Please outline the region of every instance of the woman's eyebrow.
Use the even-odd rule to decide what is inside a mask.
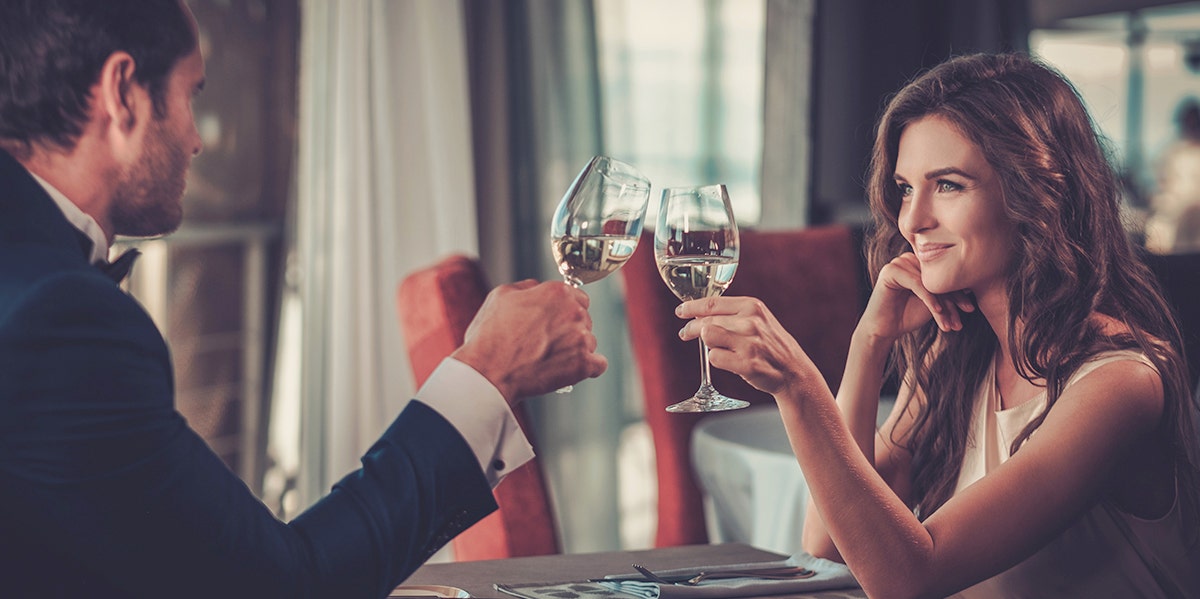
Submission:
[[[925,179],[930,180],[945,176],[946,175],[957,175],[967,179],[973,180],[977,179],[974,176],[956,167],[944,167],[930,171],[925,174]]]

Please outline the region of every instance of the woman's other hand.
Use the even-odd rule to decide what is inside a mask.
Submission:
[[[962,328],[961,313],[975,311],[974,302],[967,292],[961,291],[945,294],[934,294],[925,288],[921,280],[921,266],[915,254],[906,252],[895,258],[881,270],[865,311],[858,325],[859,332],[889,342],[922,326],[933,319],[942,331],[956,331]]]

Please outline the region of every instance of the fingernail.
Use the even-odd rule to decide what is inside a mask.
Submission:
[[[680,305],[675,308],[675,314],[680,317],[682,310],[682,305]]]
[[[678,331],[678,337],[683,338],[685,333],[686,327],[687,326],[685,326]]]

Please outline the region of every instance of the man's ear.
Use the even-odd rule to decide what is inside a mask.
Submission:
[[[131,136],[150,116],[150,99],[148,91],[133,78],[137,66],[132,56],[125,52],[118,51],[109,56],[102,67],[96,89],[97,108],[104,118],[106,132],[115,136],[119,139]]]

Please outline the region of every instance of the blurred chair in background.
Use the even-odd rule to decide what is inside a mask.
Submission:
[[[861,231],[850,226],[835,225],[784,231],[741,231],[741,252],[737,273],[725,295],[759,297],[799,342],[834,390],[840,382],[853,331],[869,297],[869,283],[863,258]],[[626,291],[626,309],[633,351],[642,382],[645,416],[654,442],[658,485],[658,526],[654,544],[659,547],[707,542],[702,496],[691,462],[691,434],[700,418],[721,415],[691,414],[668,414],[664,408],[691,395],[699,384],[699,351],[696,343],[683,343],[676,334],[684,323],[673,314],[679,301],[662,282],[654,261],[652,234],[645,234],[631,260],[621,269]],[[758,404],[774,402],[770,396],[754,389],[737,376],[714,368],[711,374],[714,386],[726,395]]]
[[[1184,356],[1188,367],[1189,380],[1194,386],[1200,386],[1200,252],[1157,254],[1147,253],[1142,257],[1157,277],[1168,303],[1174,308],[1183,339]]]
[[[462,344],[466,330],[490,290],[478,262],[462,255],[454,255],[406,276],[397,289],[397,304],[407,350],[417,385],[422,385],[440,362]],[[456,561],[468,561],[560,553],[558,533],[545,479],[536,458],[509,474],[494,490],[499,509],[453,539],[452,544]],[[514,415],[533,444],[528,417],[519,406]]]

